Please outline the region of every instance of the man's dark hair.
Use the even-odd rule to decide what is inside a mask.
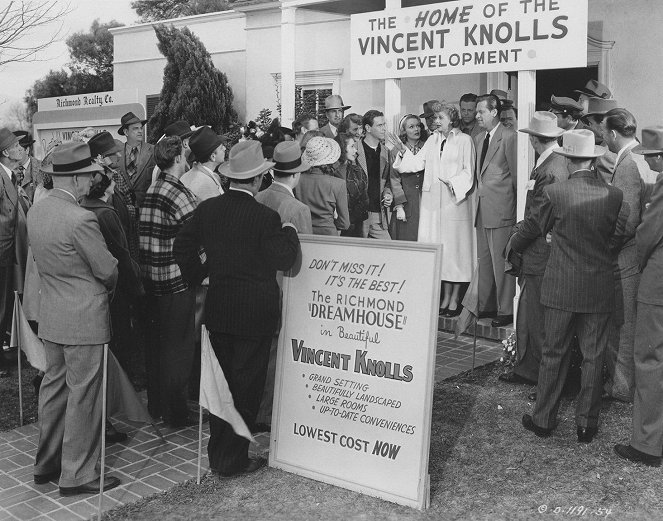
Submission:
[[[616,108],[609,111],[605,114],[605,125],[608,130],[613,130],[625,137],[632,137],[635,135],[637,128],[637,122],[632,113],[623,108]]]
[[[374,109],[367,111],[364,115],[362,119],[362,128],[365,128],[366,125],[373,126],[375,118],[384,116],[383,112]]]
[[[358,114],[354,113],[350,113],[344,117],[338,129],[338,133],[345,133],[349,130],[350,122],[352,122],[358,125],[363,128],[362,121],[363,121],[362,117]]]
[[[498,116],[502,108],[502,104],[498,97],[492,94],[485,94],[477,97],[477,104],[483,101],[487,101],[487,108],[492,111],[493,109],[497,110]]]
[[[302,127],[306,126],[310,120],[315,118],[309,114],[303,114],[294,121],[292,126],[293,134],[298,135],[301,131]]]
[[[478,96],[476,94],[472,93],[467,93],[462,95],[458,103],[469,102],[477,103]]]
[[[100,199],[104,195],[106,190],[111,183],[110,177],[106,175],[98,175],[94,177],[99,177],[100,179],[99,181],[91,185],[90,189],[88,194],[89,198],[96,199]]]
[[[169,137],[165,137],[154,146],[154,157],[157,165],[162,172],[172,167],[175,161],[175,158],[182,154],[183,145],[181,139],[177,136],[173,136]]]

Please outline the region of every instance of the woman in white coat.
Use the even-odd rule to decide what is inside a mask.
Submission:
[[[400,151],[393,165],[400,173],[424,170],[418,237],[419,242],[442,244],[442,256],[440,280],[444,282],[444,295],[441,300],[440,311],[444,316],[456,316],[460,313],[459,292],[461,284],[471,280],[476,259],[476,244],[473,223],[473,203],[471,194],[474,183],[475,151],[472,139],[458,128],[460,123],[459,112],[455,106],[443,102],[434,104],[431,108],[435,114],[433,131],[420,152],[415,155],[397,139],[390,135],[389,140]]]

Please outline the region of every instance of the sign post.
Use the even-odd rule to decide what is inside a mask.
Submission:
[[[301,238],[302,260],[297,271],[284,278],[283,318],[279,344],[270,455],[270,466],[419,509],[427,507],[429,500],[428,462],[439,301],[440,246],[420,243],[306,236]]]

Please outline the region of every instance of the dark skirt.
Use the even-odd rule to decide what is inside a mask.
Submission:
[[[390,232],[392,239],[397,240],[417,241],[420,212],[420,204],[424,172],[420,171],[415,173],[404,173],[400,174],[402,187],[407,201],[404,206],[406,221],[398,221],[394,210],[391,221]]]

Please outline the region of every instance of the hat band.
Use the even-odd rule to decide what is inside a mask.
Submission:
[[[297,167],[301,165],[302,164],[301,157],[289,162],[279,162],[277,161],[273,167],[274,170],[282,171],[285,170],[289,170]]]
[[[68,172],[79,169],[84,168],[92,164],[92,157],[88,158],[85,158],[81,160],[71,163],[57,164],[53,163],[53,172]]]

